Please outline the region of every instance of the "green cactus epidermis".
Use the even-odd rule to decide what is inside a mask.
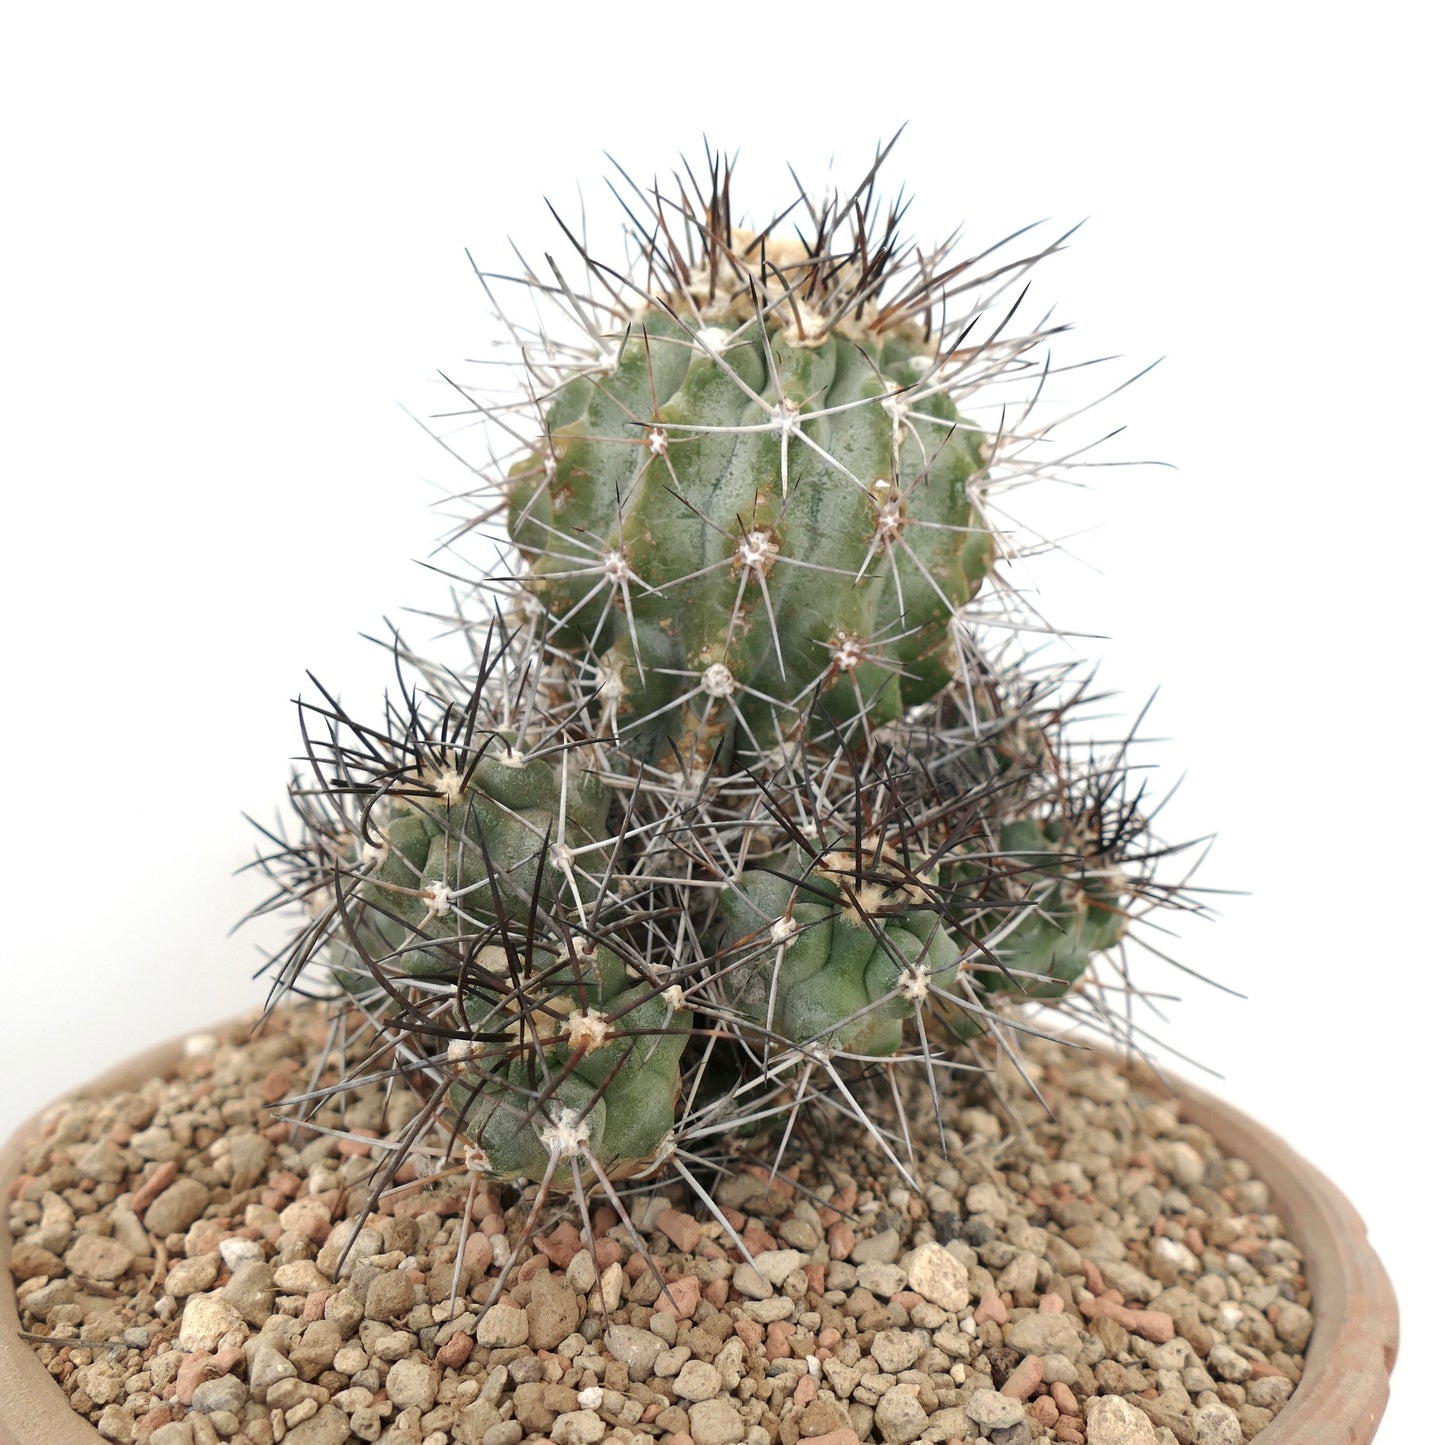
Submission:
[[[779,870],[747,869],[719,900],[728,942],[745,947],[745,960],[722,975],[733,1004],[766,1033],[799,1044],[817,1043],[847,1053],[886,1056],[899,1052],[904,1042],[904,1021],[914,1016],[914,1004],[899,988],[906,971],[947,980],[959,960],[960,948],[935,912],[903,906],[891,912],[883,899],[877,912],[865,917],[857,908],[868,885],[852,888],[843,871],[812,870],[795,854]]]
[[[584,858],[567,878],[555,848],[582,849],[604,836],[610,793],[594,775],[551,757],[522,758],[500,737],[484,755],[421,770],[391,793],[389,818],[377,825],[381,846],[350,902],[352,928],[338,933],[336,976],[355,992],[372,987],[369,969],[361,969],[352,940],[359,940],[370,962],[402,978],[453,983],[476,1042],[460,1059],[436,1065],[450,1071],[449,1101],[467,1137],[485,1152],[492,1175],[540,1179],[549,1159],[548,1125],[571,1118],[583,1128],[593,1157],[614,1173],[652,1159],[670,1132],[680,1083],[679,1062],[692,1014],[668,1007],[655,986],[630,975],[619,955],[600,945],[573,960],[545,957],[526,926],[529,908],[566,911],[597,894]],[[582,1032],[569,1034],[569,1023],[580,1014]]]
[[[670,710],[712,668],[725,667],[737,686],[729,701],[761,747],[770,746],[782,715],[808,707],[819,688],[823,723],[865,710],[877,722],[937,693],[954,674],[948,619],[975,594],[993,561],[994,542],[973,504],[984,448],[944,391],[918,388],[920,351],[897,336],[881,344],[836,333],[804,345],[749,324],[732,333],[710,330],[710,350],[660,312],[629,331],[612,371],[577,376],[561,388],[549,413],[545,446],[513,470],[510,495],[511,535],[530,567],[530,582],[569,643],[604,655],[625,689],[622,719],[661,719],[653,733],[681,730]],[[728,704],[703,695],[688,702],[690,714],[726,723]],[[789,416],[798,434],[783,434]]]
[[[1000,829],[998,857],[1009,861],[1014,899],[1004,908],[989,907],[987,890],[969,928],[974,937],[986,942],[996,932],[986,956],[976,961],[970,976],[974,987],[988,992],[1007,991],[1039,998],[1061,997],[1083,975],[1093,955],[1118,945],[1127,930],[1128,916],[1117,882],[1104,870],[1090,870],[1066,843],[1067,833],[1059,822],[1022,818],[1008,822]],[[969,890],[970,865],[944,871],[956,887]]]
[[[563,778],[562,764],[542,758],[519,760],[499,746],[497,756],[483,755],[468,772],[467,764],[428,769],[394,789],[389,799],[390,817],[370,824],[379,839],[372,865],[358,885],[350,908],[355,933],[370,961],[417,977],[442,975],[456,968],[458,941],[473,938],[490,923],[524,918],[537,891],[542,907],[571,903],[574,883],[584,900],[595,894],[585,863],[573,869],[570,884],[557,857],[557,846],[580,849],[603,835],[609,799],[607,789],[595,776],[574,765]],[[352,933],[344,930],[337,937],[351,956]],[[338,960],[345,968],[355,958]]]
[[[720,898],[726,947],[741,951],[740,960],[722,974],[731,1002],[758,1028],[795,1044],[823,1043],[840,1051],[884,1056],[899,1052],[918,1002],[926,1018],[963,1040],[979,1032],[988,995],[1007,992],[1044,1000],[1063,996],[1082,977],[1094,955],[1120,943],[1129,921],[1115,882],[1084,874],[1060,843],[1061,828],[1029,818],[1003,825],[999,852],[1011,862],[1009,903],[997,901],[996,864],[949,864],[928,894],[915,885],[888,886],[887,871],[860,864],[855,884],[845,866],[814,867],[795,853],[778,869],[747,868]]]
[[[693,1018],[688,1010],[671,1008],[653,984],[630,978],[620,958],[600,944],[584,965],[557,962],[534,982],[525,1018],[518,997],[474,992],[466,998],[469,1021],[481,1040],[475,1058],[461,1064],[449,1098],[467,1136],[486,1153],[489,1170],[496,1177],[541,1179],[551,1155],[548,1127],[570,1118],[585,1128],[587,1146],[598,1163],[615,1176],[653,1160],[672,1129],[680,1082],[679,1062]],[[592,1028],[574,1032],[570,1024],[580,1016],[592,1021]]]

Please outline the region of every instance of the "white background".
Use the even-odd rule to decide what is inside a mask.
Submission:
[[[541,198],[572,212],[583,181],[597,246],[608,244],[604,148],[645,178],[712,142],[742,155],[737,194],[762,214],[787,195],[786,160],[805,177],[860,172],[878,139],[908,121],[887,178],[916,192],[912,231],[932,241],[963,220],[979,245],[1027,220],[1088,223],[1035,287],[1078,327],[1077,353],[1165,361],[1100,419],[1130,427],[1107,455],[1173,463],[1093,473],[1093,491],[1041,527],[1096,526],[1044,580],[1054,621],[1107,635],[1103,676],[1135,707],[1159,684],[1150,726],[1162,782],[1188,774],[1163,823],[1172,837],[1218,832],[1205,881],[1246,891],[1179,943],[1189,963],[1250,995],[1245,1003],[1190,985],[1163,1037],[1224,1075],[1219,1086],[1335,1177],[1361,1210],[1401,1292],[1406,1338],[1382,1445],[1417,1439],[1434,1382],[1420,1378],[1434,1241],[1424,1170],[1441,1143],[1436,1078],[1441,879],[1438,679],[1440,263],[1428,41],[1401,6],[912,5],[840,22],[831,7],[651,7],[482,19],[480,7],[312,5],[33,7],[3,35],[3,366],[4,802],[0,1133],[43,1100],[144,1044],[255,1005],[263,930],[225,936],[258,889],[230,876],[254,847],[240,810],[273,816],[295,745],[294,699],[310,667],[367,707],[386,681],[385,658],[355,635],[440,594],[416,565],[442,528],[430,505],[463,478],[395,403],[425,415],[450,404],[435,373],[460,369],[483,335],[483,303],[463,251],[506,270],[509,234],[532,256],[557,243]]]

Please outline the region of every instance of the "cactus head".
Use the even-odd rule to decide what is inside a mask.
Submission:
[[[645,279],[593,300],[584,319],[596,354],[551,364],[539,439],[511,468],[504,484],[507,530],[522,564],[519,580],[545,612],[554,644],[594,659],[609,718],[631,750],[649,758],[668,752],[752,766],[804,735],[838,735],[849,745],[936,695],[967,670],[966,613],[1003,546],[984,509],[989,488],[1013,440],[968,418],[961,408],[987,382],[1016,367],[1038,336],[967,340],[994,297],[986,288],[955,330],[938,330],[948,299],[1020,274],[1037,256],[992,268],[913,257],[900,244],[896,209],[878,226],[872,174],[855,195],[813,207],[808,223],[780,220],[755,233],[732,222],[727,174],[717,175],[707,207],[655,201],[655,231],[633,233],[645,259]]]

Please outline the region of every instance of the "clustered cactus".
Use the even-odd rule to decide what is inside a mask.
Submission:
[[[966,257],[905,247],[899,206],[882,206],[874,166],[853,194],[807,199],[751,231],[733,221],[730,168],[711,156],[703,181],[622,192],[632,261],[612,266],[567,235],[583,272],[480,278],[494,304],[504,283],[525,289],[533,330],[499,304],[517,351],[510,395],[464,394],[500,444],[451,549],[493,545],[448,625],[469,643],[467,663],[449,668],[394,639],[404,689],[369,726],[328,696],[304,705],[307,763],[291,790],[301,829],[264,856],[280,903],[302,902],[307,916],[276,966],[282,986],[334,995],[338,1031],[362,1018],[377,1040],[361,1071],[390,1071],[421,1093],[423,1110],[389,1155],[392,1173],[433,1126],[478,1177],[587,1191],[671,1168],[700,1188],[697,1170],[735,1150],[784,1151],[801,1124],[850,1114],[900,1163],[910,1124],[881,1125],[868,1093],[894,1069],[934,1067],[1008,1041],[1021,1004],[1045,1001],[1079,1023],[1115,1027],[1095,977],[1151,908],[1182,899],[1154,876],[1160,859],[1123,746],[1089,747],[1070,726],[1090,687],[1019,640],[1041,626],[1004,576],[1023,546],[999,499],[1042,471],[1051,428],[1034,417],[1051,328],[1015,329],[1020,278],[1054,248]]]

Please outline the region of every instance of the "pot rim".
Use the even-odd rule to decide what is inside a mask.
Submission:
[[[1271,1192],[1271,1204],[1302,1251],[1314,1302],[1315,1323],[1300,1383],[1276,1418],[1254,1439],[1262,1445],[1360,1445],[1373,1438],[1388,1399],[1389,1376],[1398,1352],[1399,1320],[1395,1293],[1357,1212],[1338,1188],[1277,1135],[1231,1105],[1163,1070],[1095,1044],[1088,1045],[1127,1067],[1134,1082],[1179,1100],[1181,1118],[1211,1132],[1227,1154],[1247,1160]],[[15,1291],[9,1272],[11,1242],[8,1229],[0,1228],[0,1445],[94,1445],[105,1438],[73,1410],[26,1340],[22,1340]],[[0,1151],[0,1191],[7,1201],[25,1147],[37,1133],[44,1114],[65,1099],[122,1091],[169,1071],[197,1031],[222,1034],[257,1017],[249,1014],[157,1044],[59,1096],[25,1121]]]

